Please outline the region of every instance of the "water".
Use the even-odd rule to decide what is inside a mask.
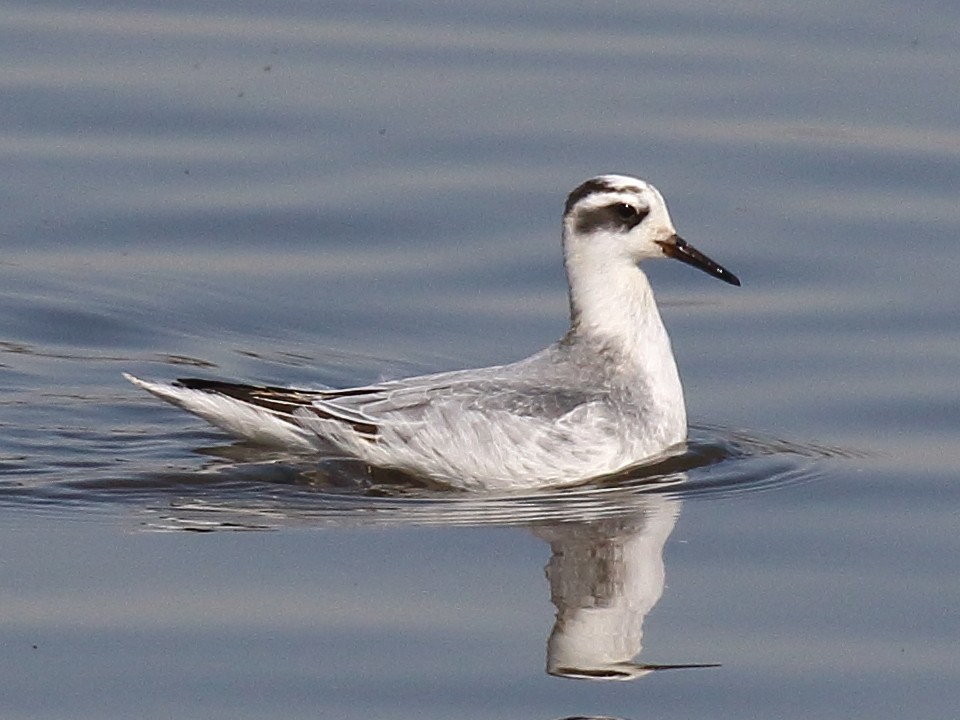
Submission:
[[[4,718],[327,717],[953,717],[958,703],[958,407],[957,245],[960,132],[957,121],[958,10],[951,6],[864,3],[784,5],[489,3],[458,7],[421,3],[231,5],[4,5],[2,37],[0,309],[0,713]],[[283,384],[341,384],[518,359],[564,332],[566,305],[558,236],[563,197],[578,182],[598,172],[638,173],[662,188],[681,234],[745,281],[735,290],[675,263],[649,267],[680,365],[694,429],[689,450],[663,464],[574,490],[481,498],[404,485],[350,463],[294,461],[242,445],[126,384],[121,371],[157,378],[197,375]],[[720,664],[716,667],[655,671],[625,683],[556,676],[630,674],[642,665]]]

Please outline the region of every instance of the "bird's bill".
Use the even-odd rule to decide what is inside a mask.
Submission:
[[[699,269],[732,285],[740,286],[740,281],[735,275],[699,251],[677,235],[673,235],[667,241],[657,241],[665,255]]]

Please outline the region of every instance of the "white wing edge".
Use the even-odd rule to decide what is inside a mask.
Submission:
[[[195,415],[237,437],[261,444],[299,450],[316,450],[327,445],[321,439],[307,429],[294,424],[267,410],[215,392],[188,389],[169,383],[146,381],[127,373],[122,373],[125,379],[155,396]]]

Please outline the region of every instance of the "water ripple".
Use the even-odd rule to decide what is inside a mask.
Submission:
[[[241,444],[199,450],[209,459],[201,470],[77,477],[34,484],[15,483],[0,487],[0,503],[61,513],[134,507],[143,527],[156,530],[254,530],[293,526],[417,525],[468,526],[508,526],[595,520],[628,516],[653,492],[687,500],[726,497],[814,481],[823,476],[829,461],[858,457],[862,454],[839,448],[797,443],[714,426],[693,427],[686,448],[668,457],[574,487],[525,492],[477,494],[447,490],[402,473],[372,468],[354,460],[339,458],[312,459],[294,458]]]

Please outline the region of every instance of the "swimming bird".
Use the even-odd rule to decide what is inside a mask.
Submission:
[[[740,285],[738,278],[678,236],[662,195],[651,183],[630,176],[607,174],[586,180],[568,195],[563,215],[562,244],[569,289],[570,329],[560,340],[530,357],[510,364],[419,376],[344,389],[294,389],[199,379],[181,379],[171,383],[153,382],[126,375],[129,381],[244,440],[302,451],[344,452],[371,464],[429,477],[457,488],[504,490],[573,484],[618,471],[654,457],[686,439],[687,423],[683,392],[671,346],[641,261],[666,257],[684,262],[732,285]]]

